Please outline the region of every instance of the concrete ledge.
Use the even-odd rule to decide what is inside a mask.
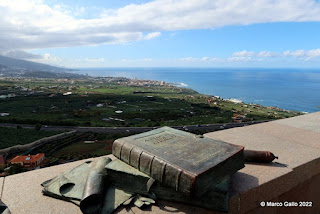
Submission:
[[[232,181],[235,194],[238,194],[240,199],[238,205],[238,210],[233,210],[240,213],[253,212],[255,209],[259,214],[263,209],[267,213],[287,211],[283,208],[279,210],[275,208],[261,208],[260,202],[265,201],[278,201],[281,199],[283,203],[288,194],[296,195],[293,190],[298,186],[305,183],[306,192],[310,195],[314,196],[313,192],[320,191],[320,186],[313,190],[309,189],[306,185],[319,176],[320,172],[320,113],[314,113],[287,119],[250,126],[209,133],[204,136],[235,144],[242,145],[247,149],[258,150],[265,150],[273,152],[279,158],[275,163],[267,165],[259,164],[246,164],[246,167],[234,175]],[[313,200],[314,204],[313,208],[305,208],[304,212],[316,212],[320,210],[320,206],[315,205],[320,195],[316,198],[305,197],[304,201],[309,200]],[[311,125],[307,125],[310,119],[312,120]],[[313,119],[317,117],[318,123]]]
[[[80,210],[77,206],[70,203],[48,197],[42,195],[42,188],[41,183],[49,179],[82,163],[84,161],[78,161],[70,163],[23,173],[6,177],[5,178],[5,184],[2,195],[2,201],[8,206],[10,210],[13,214],[36,213],[77,213],[81,214]]]
[[[320,113],[314,113],[293,118],[276,121],[244,127],[225,130],[206,134],[207,137],[222,140],[230,143],[242,145],[247,149],[260,150],[268,150],[280,157],[277,161],[271,164],[246,164],[246,167],[238,172],[232,177],[231,186],[232,196],[229,203],[229,213],[315,213],[320,212],[320,120]],[[2,197],[3,202],[7,204],[11,210],[13,214],[36,213],[59,213],[81,213],[79,208],[73,204],[48,197],[42,195],[40,184],[44,181],[53,177],[80,164],[85,160],[75,162],[20,174],[6,177],[3,190]],[[158,206],[153,206],[145,210],[141,210],[137,208],[121,208],[116,212],[121,213],[168,213],[172,212],[179,213],[212,213],[217,213],[205,209],[164,201],[159,201]],[[312,207],[261,207],[259,203],[264,202],[280,202],[291,201],[295,202],[304,201],[312,201]],[[0,179],[0,189],[2,184],[3,179]]]
[[[2,194],[4,185],[4,177],[0,177],[0,200],[2,198]]]

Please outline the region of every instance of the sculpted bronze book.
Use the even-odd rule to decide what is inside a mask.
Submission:
[[[120,160],[116,159],[110,163],[105,166],[107,173],[108,179],[114,186],[127,192],[131,192],[149,196],[151,195],[158,199],[162,199],[172,201],[180,202],[213,210],[216,210],[226,212],[228,211],[229,194],[230,180],[230,176],[227,176],[223,181],[216,185],[209,186],[208,191],[198,198],[194,198],[186,197],[182,194],[169,187],[164,186],[160,183],[156,181],[151,184],[149,182],[151,177],[143,173]]]
[[[117,139],[113,144],[112,152],[114,156],[144,173],[165,185],[171,187],[187,196],[200,196],[208,190],[208,187],[219,183],[224,179],[244,167],[243,146],[234,145],[204,137],[167,127],[163,127],[155,130],[123,138]]]

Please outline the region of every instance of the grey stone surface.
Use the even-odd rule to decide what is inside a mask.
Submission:
[[[85,160],[70,163],[42,169],[23,173],[6,177],[2,197],[3,202],[7,205],[13,214],[48,213],[70,213],[74,214],[81,213],[80,209],[76,205],[60,200],[45,196],[43,196],[41,183],[55,176],[80,164]]]
[[[320,149],[320,132],[315,132],[315,131],[298,128],[281,124],[277,123],[279,121],[275,121],[273,122],[269,122],[247,127],[245,130],[254,133],[261,133],[269,136],[273,136],[285,141],[298,144],[304,145],[306,146],[315,148]],[[320,120],[319,119],[319,123],[320,125]]]
[[[205,136],[224,141],[229,143],[241,145],[245,147],[245,149],[258,150],[264,150],[272,152],[280,159],[275,160],[277,167],[283,168],[286,166],[292,169],[313,161],[318,161],[320,154],[320,150],[316,149],[309,145],[316,144],[318,141],[320,139],[313,136],[319,134],[314,132],[308,133],[308,136],[298,136],[302,139],[305,138],[307,143],[308,138],[313,140],[309,140],[308,145],[298,144],[290,135],[286,136],[285,134],[280,137],[273,135],[267,131],[268,129],[272,130],[275,126],[271,123],[267,123],[265,124],[261,124],[238,128],[230,129],[222,131],[214,132],[206,134]],[[300,132],[296,132],[302,135],[306,133],[302,131]],[[251,127],[256,126],[258,127]],[[317,172],[313,173],[316,174]]]
[[[2,193],[4,181],[4,177],[0,177],[0,200],[2,197]]]
[[[240,213],[245,213],[259,206],[259,202],[270,200],[292,189],[293,187],[319,173],[320,173],[320,147],[319,143],[320,137],[319,133],[313,130],[303,129],[292,126],[283,125],[275,121],[261,124],[209,133],[204,136],[244,146],[246,149],[272,151],[273,153],[280,158],[271,164],[251,164],[247,163],[245,168],[241,170],[232,177],[232,185],[234,192],[240,194],[240,201],[238,205]],[[297,116],[307,124],[306,120],[314,117]],[[320,124],[320,117],[318,120]],[[282,121],[290,120],[288,119]]]
[[[320,112],[315,112],[317,113],[306,114],[301,116],[285,119],[275,121],[275,123],[276,123],[297,128],[308,130],[320,133]]]
[[[60,214],[81,214],[79,207],[71,203],[45,196],[43,196],[41,183],[63,172],[71,169],[87,160],[79,161],[61,165],[51,167],[6,177],[6,181],[2,200],[10,209],[13,214],[41,214],[45,213]],[[147,213],[151,211],[155,213],[167,213],[173,211],[177,213],[185,213],[192,210],[196,213],[206,213],[214,214],[216,213],[206,209],[164,201],[159,201],[158,206],[153,206],[143,210],[133,207],[121,207],[116,213]],[[114,158],[112,155],[108,157]]]
[[[248,149],[259,150],[268,150],[280,157],[275,163],[269,164],[251,164],[247,163],[245,167],[234,175],[231,182],[232,190],[232,197],[229,203],[230,209],[229,213],[242,213],[253,212],[259,208],[261,213],[269,213],[266,209],[260,208],[259,202],[275,199],[280,195],[286,192],[320,172],[320,147],[318,144],[320,140],[319,136],[320,130],[320,113],[315,113],[278,121],[244,127],[225,130],[206,134],[205,136],[244,146]],[[80,164],[85,160],[80,161],[6,177],[5,182],[2,199],[11,209],[13,214],[36,213],[81,213],[79,208],[73,204],[48,197],[42,195],[40,184],[44,181],[53,177]],[[204,209],[171,202],[159,201],[158,206],[154,206],[141,210],[137,208],[120,208],[117,213],[169,213],[173,212],[178,213],[217,213]],[[272,213],[278,210],[268,210]]]
[[[193,214],[220,214],[218,213],[220,212],[216,212],[201,208],[197,207],[190,206],[188,205],[175,203],[167,201],[159,201],[158,206],[152,206],[146,209],[142,209],[142,210],[136,207],[133,207],[127,210],[123,209],[122,209],[120,213],[126,213],[143,214],[147,213],[166,214],[170,213],[181,214],[186,214],[184,213]],[[221,214],[223,214],[224,213],[220,213]]]

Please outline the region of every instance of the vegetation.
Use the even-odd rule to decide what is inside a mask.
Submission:
[[[9,147],[16,145],[21,145],[30,143],[39,139],[57,134],[62,133],[60,132],[42,131],[38,131],[30,129],[21,129],[9,128],[4,128],[0,127],[0,149],[1,149]]]
[[[26,144],[47,136],[58,134],[60,132],[41,131],[42,127],[49,125],[76,126],[103,126],[114,127],[118,126],[135,127],[174,126],[179,125],[183,126],[188,125],[225,123],[232,122],[238,118],[237,122],[259,120],[270,120],[289,117],[302,114],[298,112],[287,111],[275,108],[268,108],[253,104],[235,103],[213,96],[200,94],[193,90],[174,86],[166,83],[155,81],[132,80],[125,78],[93,78],[89,77],[73,79],[52,79],[45,73],[38,73],[42,78],[17,77],[13,78],[0,78],[0,113],[4,113],[0,118],[0,123],[31,124],[35,125],[35,129],[26,129],[18,125],[16,129],[12,128],[0,128],[0,149],[20,144]],[[45,153],[51,165],[87,158],[110,154],[113,141],[118,138],[128,136],[132,132],[127,132],[120,134],[77,133],[62,140],[57,140],[25,152],[27,154]],[[21,166],[15,165],[10,168],[10,175],[24,170]],[[203,131],[195,130],[195,134],[203,134]]]
[[[16,174],[26,171],[26,169],[22,166],[19,164],[14,164],[10,165],[10,167],[8,173],[10,175]]]
[[[24,79],[24,83],[18,79],[6,79],[0,82],[0,92],[15,93],[15,97],[0,99],[0,112],[7,112],[11,115],[4,117],[0,117],[0,122],[5,123],[37,124],[48,125],[85,126],[134,126],[141,127],[143,126],[184,125],[218,123],[223,123],[232,122],[232,117],[236,114],[245,115],[245,120],[265,120],[283,118],[297,115],[300,113],[267,108],[257,105],[246,105],[242,103],[239,104],[210,96],[200,94],[190,89],[176,87],[169,84],[157,84],[157,82],[148,83],[132,82],[128,79],[124,78],[112,79],[105,78],[76,80],[66,80],[56,81],[30,78],[32,79]],[[72,92],[67,95],[62,95],[67,92]]]
[[[124,137],[129,135],[129,133],[117,134],[88,133],[87,133],[78,133],[65,139],[52,142],[52,143],[44,145],[33,150],[27,152],[32,154],[45,153],[51,164],[56,164],[71,161],[100,156],[110,154],[112,153],[112,144],[114,140],[119,138]]]

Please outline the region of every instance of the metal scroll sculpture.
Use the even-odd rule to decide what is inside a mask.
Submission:
[[[132,203],[141,206],[145,204],[154,203],[154,200],[144,197],[139,196],[141,195],[122,190],[114,186],[108,181],[105,167],[112,159],[103,157],[93,161],[88,161],[43,183],[42,182],[43,190],[43,194],[49,196],[74,203],[75,204],[80,207],[81,211],[86,214],[96,214],[101,213],[108,214],[113,212],[118,207],[123,204],[128,204]]]
[[[71,202],[79,206],[82,212],[86,214],[96,214],[100,213],[107,214],[111,213],[121,205],[127,205],[131,204],[138,207],[153,204],[157,198],[162,199],[169,200],[220,211],[228,211],[229,192],[230,182],[230,176],[226,176],[221,183],[210,186],[205,194],[197,198],[191,198],[184,195],[167,186],[162,185],[160,182],[156,181],[149,176],[118,159],[112,160],[106,157],[102,157],[95,160],[86,162],[49,180],[42,183],[44,194],[52,197]],[[272,153],[265,151],[257,151],[247,150],[244,154],[244,160],[251,162],[258,162],[269,163],[276,158]]]

